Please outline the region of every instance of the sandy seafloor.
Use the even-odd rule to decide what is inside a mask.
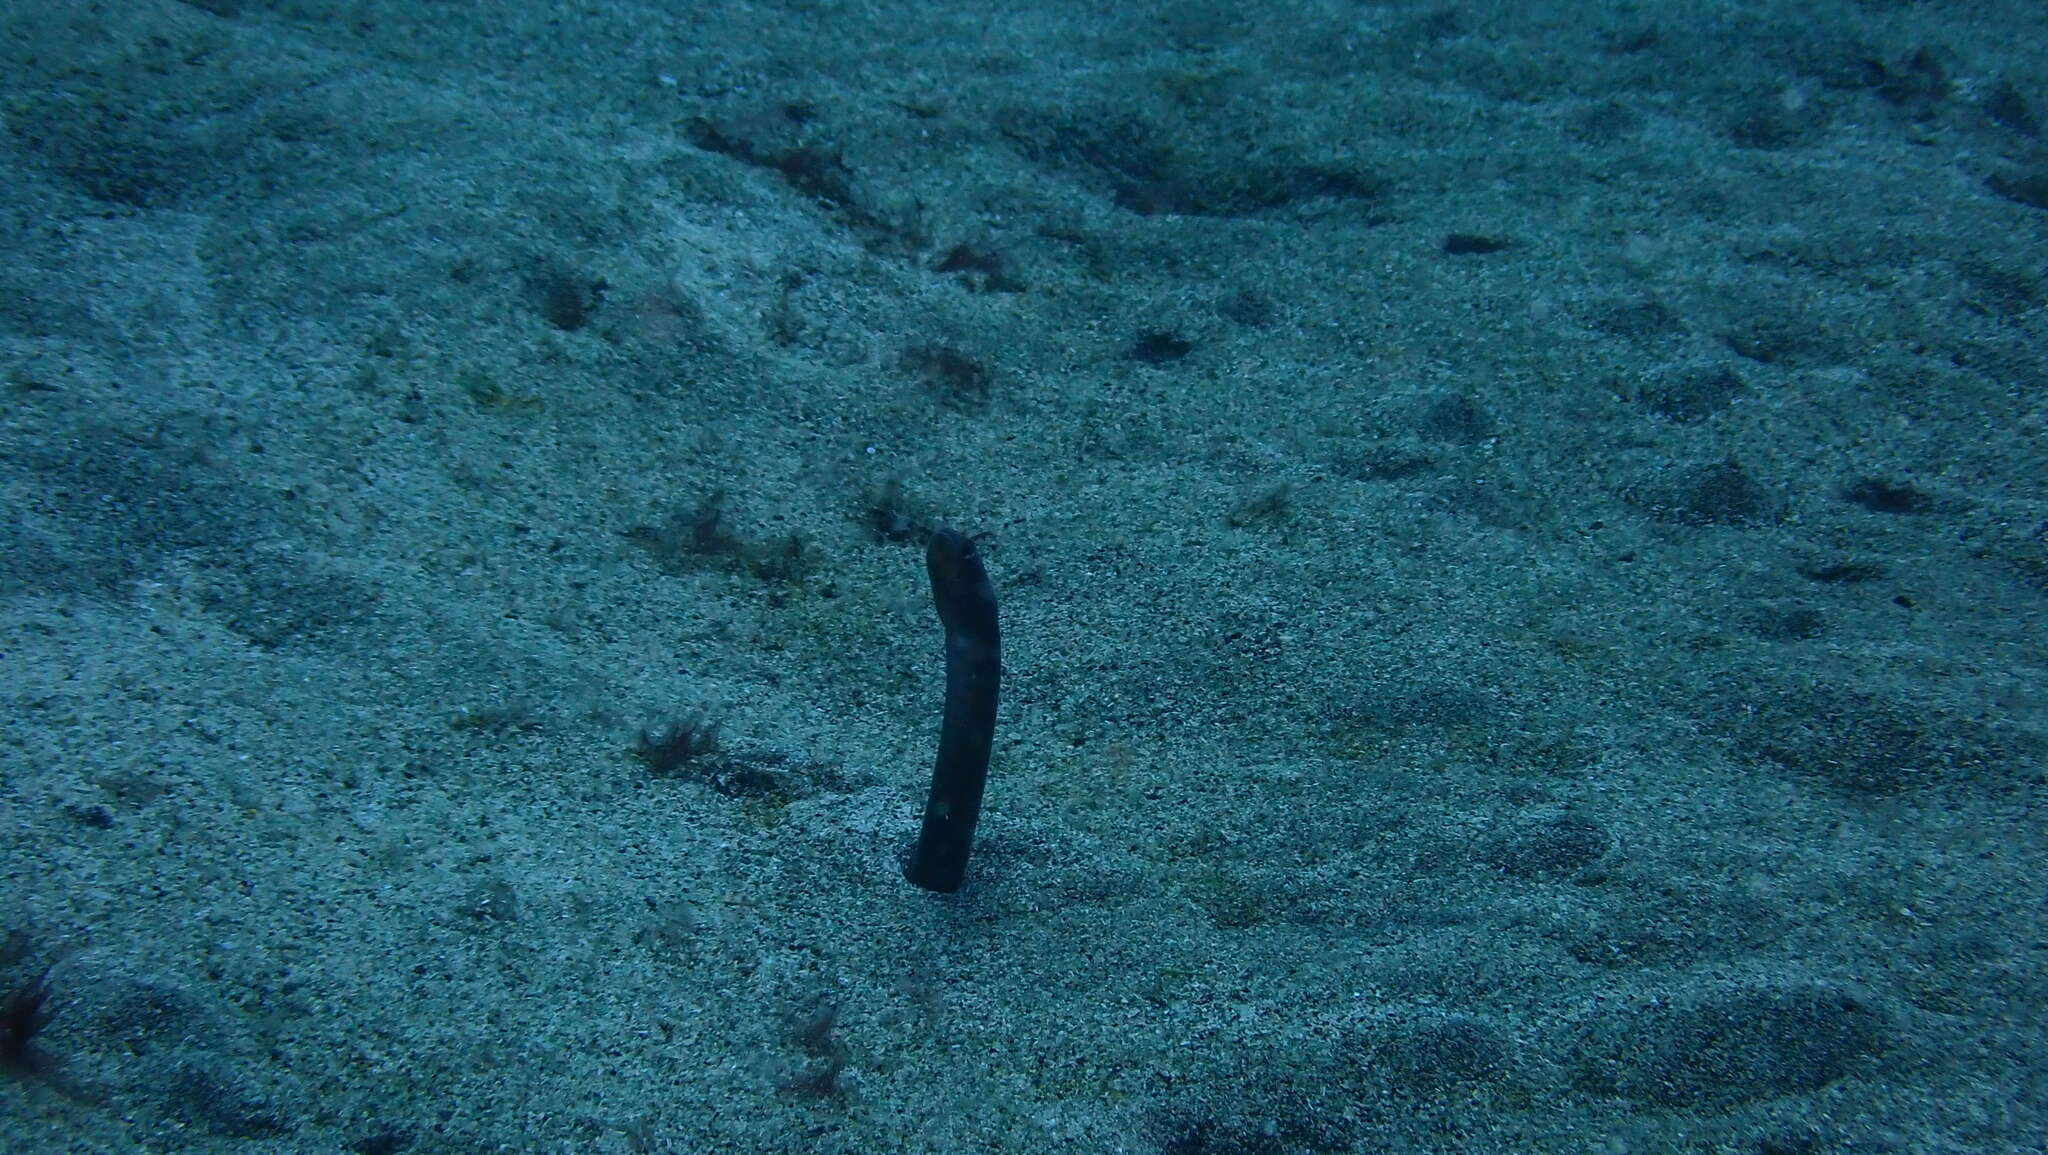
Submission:
[[[0,1150],[30,1152],[1653,1153],[2039,1152],[2048,1133],[2048,682],[2048,15],[2038,3],[802,3],[57,0],[0,14],[0,837]],[[980,534],[1001,601],[1007,675],[987,807],[965,891],[938,898],[899,875],[930,770],[943,672],[920,540],[940,524]],[[716,747],[662,768],[635,755],[641,734],[695,718]]]

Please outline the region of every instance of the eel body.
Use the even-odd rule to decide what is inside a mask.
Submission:
[[[995,724],[1001,668],[999,631],[994,590],[973,539],[949,529],[935,531],[927,550],[927,566],[935,605],[945,633],[946,687],[937,755],[920,833],[904,873],[909,882],[925,889],[949,894],[961,888],[982,803]]]

